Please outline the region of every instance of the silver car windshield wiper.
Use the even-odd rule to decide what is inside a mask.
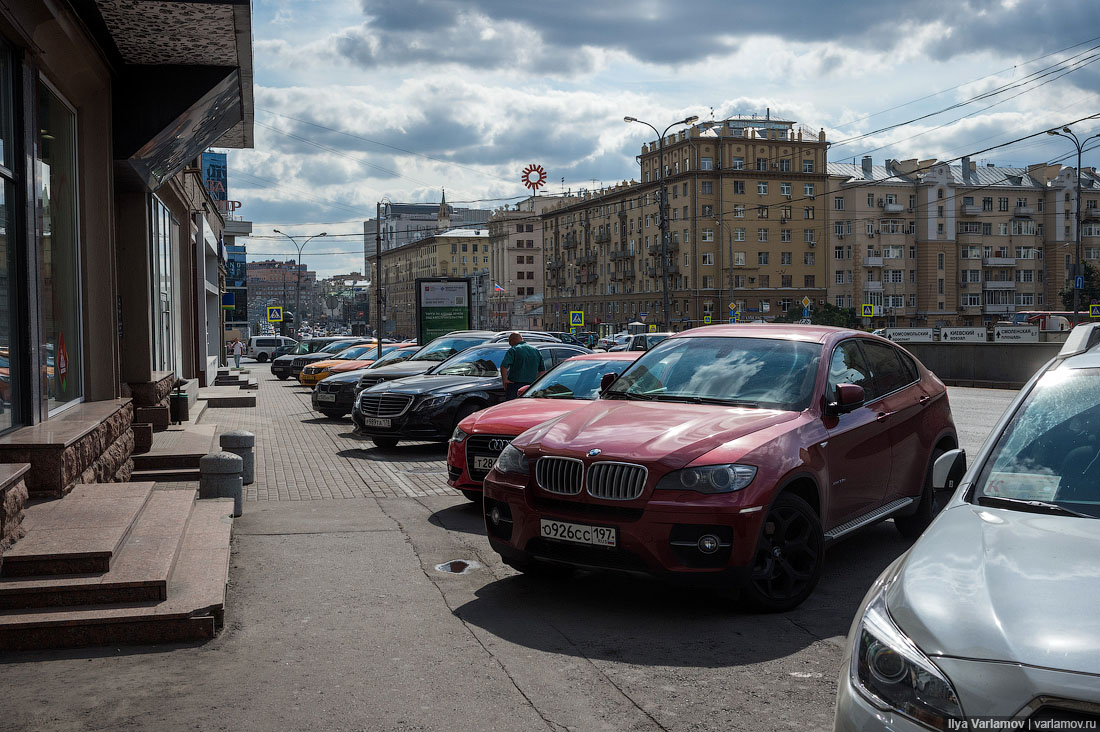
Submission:
[[[1095,516],[1075,511],[1055,503],[1038,500],[1023,499],[995,496],[984,496],[977,497],[977,502],[981,505],[1007,508],[1030,512],[1086,518],[1096,518]]]
[[[699,404],[709,404],[736,407],[760,408],[760,404],[753,401],[700,396],[694,395],[674,395],[664,394],[656,396],[657,400],[662,401],[666,401],[685,402]]]

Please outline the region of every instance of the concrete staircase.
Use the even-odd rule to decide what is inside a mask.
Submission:
[[[215,436],[217,424],[199,425],[189,424],[183,427],[176,427],[153,434],[150,449],[143,453],[133,455],[134,468],[131,480],[162,482],[195,481],[200,480],[199,461],[202,456],[218,450]]]
[[[64,499],[28,506],[23,519],[27,534],[4,553],[0,567],[0,651],[105,645],[209,640],[222,622],[229,563],[232,501],[227,499],[196,501],[195,490],[162,490],[146,482],[79,485]]]
[[[237,386],[241,389],[248,390],[258,390],[258,383],[256,377],[252,376],[248,370],[244,369],[237,370],[225,369],[219,369],[216,374],[213,386]]]

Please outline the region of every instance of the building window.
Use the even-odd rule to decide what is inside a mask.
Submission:
[[[702,229],[701,240],[704,242],[714,242],[714,230],[707,228]]]
[[[732,157],[732,169],[737,170],[744,170],[744,157]]]
[[[758,194],[762,195],[766,195],[768,192],[768,181],[757,181],[757,190]]]
[[[734,252],[734,266],[744,266],[746,263],[746,253],[743,251]]]
[[[815,264],[815,252],[804,252],[804,264],[810,266]]]
[[[793,275],[782,274],[781,277],[781,287],[788,288],[793,286]]]
[[[733,181],[733,194],[738,195],[745,195],[745,181]]]
[[[713,169],[713,159],[710,157],[702,157],[700,164],[700,169],[704,171],[709,171]]]
[[[39,365],[49,409],[53,410],[83,397],[80,266],[75,180],[77,172],[76,115],[44,82],[39,84],[37,179],[35,185],[35,207],[38,217],[39,244],[40,300],[42,311],[41,336],[45,347],[41,354],[43,362]]]
[[[768,242],[768,229],[764,228],[758,228],[758,242]]]
[[[802,173],[814,173],[814,160],[803,160],[802,165]]]
[[[714,264],[714,254],[709,252],[702,254],[702,259],[701,264],[705,266],[710,266]]]
[[[792,241],[792,229],[781,229],[780,231],[781,237],[780,242],[788,242]]]
[[[758,265],[769,265],[769,252],[763,251],[758,252]]]
[[[816,288],[815,279],[815,275],[804,275],[804,287],[809,288]]]
[[[810,183],[806,183],[804,186],[804,196],[813,198],[815,194],[815,189],[814,184]]]
[[[843,197],[834,197],[834,210],[840,211],[844,210],[844,201]]]
[[[815,209],[811,207],[804,207],[804,219],[814,219],[814,215]]]
[[[790,182],[781,182],[781,194],[790,197],[792,194],[792,186]]]
[[[758,288],[770,288],[770,275],[764,274],[759,276]]]
[[[769,217],[769,206],[757,206],[757,214],[758,218],[765,219]]]
[[[758,157],[756,160],[756,171],[766,171],[768,168],[767,164],[768,162],[767,158]]]
[[[788,265],[792,264],[792,253],[788,251],[779,253],[781,254],[780,265]]]
[[[779,161],[779,168],[780,172],[791,172],[791,160],[788,158],[781,158]]]

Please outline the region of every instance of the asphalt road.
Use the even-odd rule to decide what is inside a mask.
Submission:
[[[876,575],[910,545],[886,522],[831,548],[824,575],[814,595],[795,612],[754,616],[712,593],[671,588],[654,582],[588,573],[552,582],[515,575],[487,546],[477,508],[453,494],[250,501],[236,525],[225,629],[209,644],[12,654],[0,657],[0,689],[5,690],[0,729],[7,730],[631,730],[830,730],[840,653],[856,607]],[[973,454],[1014,393],[952,388],[950,396],[963,447]],[[305,431],[346,434],[346,426],[279,406],[261,417]],[[342,450],[379,470],[389,465],[377,450]],[[268,379],[261,383],[261,403],[265,394],[299,395],[294,386]],[[444,458],[441,447],[413,447],[421,465]],[[472,563],[465,575],[440,572],[436,566],[457,558]],[[330,454],[314,456],[316,471],[336,459]]]

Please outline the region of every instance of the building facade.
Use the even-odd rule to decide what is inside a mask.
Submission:
[[[826,264],[819,243],[825,242],[826,142],[824,134],[797,129],[795,122],[752,117],[703,123],[643,146],[639,157],[640,179],[570,198],[547,210],[542,218],[547,267],[545,324],[548,329],[568,329],[570,311],[584,311],[586,328],[619,329],[634,321],[676,331],[699,325],[727,321],[733,311],[750,320],[770,319],[793,308],[803,308],[802,301],[824,303]],[[667,242],[662,246],[662,177],[666,192]]]
[[[485,224],[491,214],[490,210],[455,207],[447,205],[444,192],[440,204],[396,203],[387,201],[382,204],[382,250],[386,251],[400,247],[417,240],[439,233],[450,227],[476,228],[480,224]],[[445,208],[449,227],[439,228],[440,208]],[[365,226],[365,236],[373,233]]]
[[[543,228],[540,216],[553,204],[560,200],[559,196],[535,195],[511,208],[503,208],[493,213],[488,222],[491,269],[489,279],[489,320],[494,330],[519,329],[529,330],[541,327],[545,268],[543,249]]]
[[[301,286],[301,303],[304,319],[320,313],[317,297],[318,290],[316,272],[309,270],[306,264],[299,266],[293,258],[284,261],[274,260],[265,260],[247,263],[248,294],[250,317],[254,331],[260,321],[266,320],[266,307],[271,306],[281,306],[287,314],[293,311],[295,301],[296,287]]]
[[[1069,286],[1075,245],[1076,170],[1041,163],[1024,168],[979,165],[965,157],[956,165],[934,160],[888,161],[877,167],[866,157],[860,165],[830,163],[829,302],[841,307],[871,306],[874,317],[864,322],[875,327],[989,325],[1022,310],[1063,310],[1059,293]],[[1094,219],[1100,197],[1100,183],[1094,170],[1082,170],[1082,255],[1085,262],[1100,263],[1100,220]]]

